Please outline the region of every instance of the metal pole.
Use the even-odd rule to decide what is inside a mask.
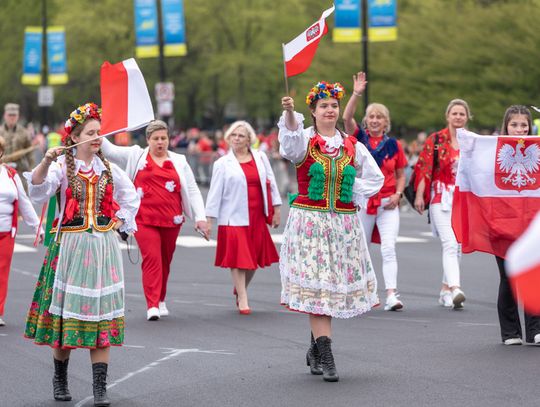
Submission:
[[[163,28],[162,9],[161,0],[157,0],[158,23],[158,30],[159,52],[159,72],[160,82],[165,82],[166,75],[163,52],[164,44]]]
[[[363,59],[363,70],[369,81],[368,62],[368,42],[369,38],[368,27],[368,0],[362,0],[361,14],[362,18],[362,37]],[[368,93],[369,89],[369,85],[364,91],[364,112],[367,107],[369,103]]]
[[[42,86],[48,86],[48,69],[47,46],[47,0],[42,0],[42,56],[43,54],[42,61],[43,61],[42,68]],[[43,105],[42,110],[42,128],[44,125],[48,125],[48,107]]]

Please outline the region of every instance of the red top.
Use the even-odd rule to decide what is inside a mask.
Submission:
[[[418,185],[423,178],[425,185],[424,198],[425,202],[440,203],[442,188],[446,188],[455,185],[457,170],[457,163],[459,159],[459,150],[453,148],[451,144],[451,137],[448,127],[438,132],[432,134],[427,138],[423,149],[419,156],[415,169],[415,182],[414,189],[417,190]],[[435,143],[439,143],[438,154],[438,165],[433,169]],[[435,196],[431,201],[431,190],[435,189]]]
[[[155,163],[150,154],[148,154],[146,166],[137,173],[134,184],[141,199],[140,207],[136,217],[136,222],[145,225],[163,227],[174,227],[184,222],[180,190],[180,182],[178,174],[171,161],[166,159],[162,167]]]
[[[397,143],[398,149],[397,153],[393,157],[384,159],[383,164],[380,168],[384,176],[384,184],[379,192],[380,198],[385,198],[392,195],[396,192],[396,170],[405,168],[408,162],[403,150],[402,144],[398,141]],[[377,147],[383,139],[383,137],[368,137],[371,149],[376,149]]]

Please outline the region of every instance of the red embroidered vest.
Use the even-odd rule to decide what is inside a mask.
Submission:
[[[341,147],[337,156],[333,158],[321,152],[317,141],[311,140],[304,160],[296,165],[298,188],[299,193],[291,205],[296,208],[326,212],[349,213],[356,213],[356,208],[352,200],[352,184],[354,180],[355,148],[356,138],[348,136],[346,140],[346,147]],[[316,200],[313,191],[314,187],[321,192]],[[344,182],[344,178],[349,178],[348,186]],[[314,164],[318,167],[317,171],[312,170]]]

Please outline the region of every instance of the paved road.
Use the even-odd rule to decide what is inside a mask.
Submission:
[[[436,302],[441,278],[441,247],[430,235],[425,218],[407,212],[402,218],[398,257],[400,269],[399,286],[405,309],[398,313],[386,312],[379,308],[362,317],[334,323],[334,352],[341,379],[339,383],[324,383],[320,377],[311,376],[305,364],[305,353],[309,339],[308,322],[306,316],[286,311],[279,305],[280,282],[278,266],[259,271],[250,290],[250,304],[255,313],[247,317],[236,313],[228,271],[213,268],[214,247],[201,247],[202,240],[186,226],[175,255],[167,302],[172,315],[157,322],[146,322],[139,266],[130,264],[125,255],[127,317],[126,346],[113,349],[109,373],[110,396],[116,406],[386,406],[540,406],[540,348],[532,346],[505,347],[501,345],[495,305],[498,277],[494,259],[484,254],[465,255],[462,262],[462,281],[467,300],[464,311],[452,311],[438,306]],[[73,403],[59,403],[52,401],[52,352],[23,339],[24,319],[44,250],[32,251],[30,237],[23,228],[17,241],[5,318],[8,325],[0,329],[0,406],[91,406],[91,369],[87,350],[72,353],[69,375]],[[380,255],[376,246],[373,256],[376,267],[380,272]]]

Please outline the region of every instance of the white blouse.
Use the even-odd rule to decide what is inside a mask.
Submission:
[[[25,191],[19,176],[17,173],[13,179],[10,178],[7,170],[4,165],[0,165],[0,232],[7,232],[11,231],[13,237],[15,234],[15,229],[12,230],[12,225],[14,205],[14,201],[18,199],[18,210],[24,221],[27,225],[33,228],[36,233],[39,226],[39,219]]]
[[[382,188],[384,181],[384,176],[374,159],[365,146],[358,141],[355,145],[355,158],[356,178],[353,187],[353,203],[361,208],[365,207],[369,198],[377,193]],[[305,129],[303,125],[304,117],[301,113],[294,112],[298,127],[294,130],[289,130],[286,126],[285,113],[284,111],[278,123],[279,132],[280,154],[285,158],[296,164],[302,161],[305,157],[310,139],[315,136],[315,131],[313,127]],[[340,132],[336,128],[336,134],[332,137],[323,137],[329,152],[343,145],[343,138]]]
[[[140,199],[133,184],[124,172],[119,167],[112,163],[110,163],[114,183],[113,196],[120,208],[115,215],[124,222],[119,231],[130,233],[137,231],[135,219],[140,203]],[[47,175],[43,183],[36,185],[32,184],[32,175],[35,170],[23,174],[28,181],[29,195],[30,199],[35,203],[45,203],[55,194],[59,187],[61,187],[61,210],[59,223],[61,224],[63,216],[63,210],[66,201],[65,192],[68,186],[68,182],[66,173],[65,156],[60,156],[57,161],[52,163],[50,167]],[[95,155],[90,166],[99,177],[103,171],[106,170],[105,164]],[[85,165],[84,161],[75,159],[75,171],[78,172],[80,168]]]

